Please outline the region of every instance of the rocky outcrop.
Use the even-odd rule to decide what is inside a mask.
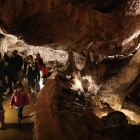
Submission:
[[[86,140],[93,139],[97,140],[101,137],[100,133],[101,127],[100,119],[96,116],[90,111],[86,110],[83,110],[84,106],[80,100],[79,99],[79,103],[76,103],[76,98],[77,97],[73,96],[72,91],[62,88],[59,83],[59,76],[56,72],[55,76],[54,73],[49,79],[44,87],[40,92],[36,100],[34,115],[35,115],[35,119],[34,123],[35,127],[35,139],[38,140],[43,140],[50,139],[54,140],[59,139],[64,140],[71,139],[75,140],[82,139]]]
[[[38,140],[46,140],[46,138],[56,140],[54,139],[59,139],[66,140],[66,138],[62,135],[58,125],[57,124],[58,121],[56,117],[55,118],[51,109],[52,103],[53,103],[52,100],[54,97],[54,91],[56,88],[56,81],[51,79],[47,81],[47,85],[49,86],[45,86],[41,91],[38,96],[36,100],[35,109],[35,113],[34,111],[35,117],[35,122],[34,120],[35,126],[35,139]],[[45,92],[48,91],[47,93]],[[53,87],[53,91],[52,89]]]
[[[109,113],[108,114],[107,116],[103,116],[101,119],[101,121],[103,129],[115,127],[123,126],[128,124],[128,122],[126,116],[121,112],[118,111]]]
[[[131,92],[127,92],[129,93],[126,95],[124,100],[122,104],[122,108],[133,112],[137,114],[140,114],[140,80],[139,82],[140,78],[138,75],[137,82],[135,82],[133,86],[135,87],[132,88],[131,86]]]
[[[106,81],[101,87],[98,93],[98,96],[100,100],[104,103],[108,103],[110,106],[112,108],[116,110],[125,111],[121,109],[122,105],[122,103],[125,97],[125,96],[129,93],[124,91],[135,81],[139,74],[139,68],[140,58],[139,60],[140,49],[133,57],[128,64],[123,67],[118,73],[118,74],[114,76],[107,80]],[[126,114],[132,118],[134,119],[135,118],[138,123],[139,121],[138,117],[135,113],[135,115],[131,113],[133,112],[129,113],[126,110],[125,114]]]

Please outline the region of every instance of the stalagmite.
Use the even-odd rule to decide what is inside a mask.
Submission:
[[[73,53],[71,52],[67,53],[69,54],[68,60],[66,65],[64,69],[63,67],[60,71],[60,68],[59,71],[60,73],[65,75],[69,75],[75,78],[76,80],[78,76],[78,70],[74,63]]]
[[[106,72],[107,66],[103,64],[96,64],[92,63],[91,56],[90,58],[90,54],[91,53],[87,52],[86,57],[86,63],[84,67],[81,71],[81,75],[82,77],[85,76],[91,76],[92,77],[92,81],[98,85],[100,85],[104,80],[104,76]]]
[[[87,52],[86,55],[86,62],[84,67],[81,71],[82,78],[84,76],[91,76],[91,73],[92,69],[90,72],[90,70],[93,65],[92,60],[91,62],[90,52]]]

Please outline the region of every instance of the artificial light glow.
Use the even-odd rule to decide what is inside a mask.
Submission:
[[[74,79],[74,85],[72,82],[72,88],[70,89],[77,90],[83,91],[83,88],[81,83],[78,79]]]
[[[125,55],[120,55],[118,56],[123,57]]]
[[[41,81],[39,81],[40,89],[41,90],[44,86]]]
[[[67,75],[66,74],[66,78],[69,79],[72,77]]]
[[[109,56],[107,57],[113,59],[115,57],[113,56]]]
[[[40,89],[41,90],[44,86],[42,83],[42,81],[39,81]],[[40,77],[44,76],[43,75],[41,71],[40,72]]]
[[[101,117],[106,116],[109,114],[105,113],[101,115],[103,116]]]
[[[137,47],[134,49],[137,50],[140,48],[140,42]]]
[[[76,80],[76,86],[79,87],[81,86],[81,82],[78,80]]]
[[[129,53],[129,56],[133,56],[132,52],[130,55]]]

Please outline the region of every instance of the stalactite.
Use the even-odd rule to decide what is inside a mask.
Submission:
[[[71,4],[72,3],[68,2],[67,15],[69,18],[71,15]]]
[[[68,52],[68,59],[67,63],[72,61],[72,57],[73,57],[71,52]]]
[[[92,64],[91,55],[90,57],[90,52],[87,52],[86,59],[86,64]]]
[[[74,25],[79,17],[79,7],[77,6],[75,6],[75,11],[74,16],[72,21]]]
[[[1,39],[1,42],[0,51],[2,55],[3,56],[6,51],[7,53],[7,42],[6,37],[5,37]]]
[[[94,25],[93,22],[94,12],[95,11],[91,10],[91,25],[92,29]]]
[[[72,64],[73,72],[73,78],[74,76],[77,80],[78,76],[78,70],[74,62],[73,53],[74,52],[69,52],[69,60],[68,58],[69,62],[73,63]]]

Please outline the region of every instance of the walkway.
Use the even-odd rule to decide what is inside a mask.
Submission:
[[[25,90],[28,94],[30,99],[30,103],[29,108],[27,108],[25,107],[23,111],[23,115],[27,117],[25,119],[21,121],[21,125],[19,127],[17,123],[18,120],[17,113],[14,107],[12,108],[14,109],[10,109],[10,104],[9,106],[10,100],[11,95],[7,95],[3,103],[4,108],[6,112],[5,113],[5,123],[6,129],[4,130],[0,130],[0,140],[32,140],[33,138],[33,131],[34,125],[33,118],[34,104],[36,99],[36,95],[32,94],[28,91],[28,88],[27,81],[24,81]],[[39,88],[39,84],[37,84],[38,88]],[[37,90],[39,91],[39,89]]]

